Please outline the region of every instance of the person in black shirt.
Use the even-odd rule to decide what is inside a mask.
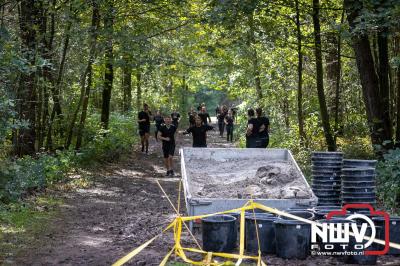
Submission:
[[[161,126],[164,122],[163,116],[161,114],[159,110],[158,110],[155,115],[154,118],[156,130],[155,131],[155,136],[157,142],[158,140],[158,132]]]
[[[202,119],[198,116],[196,116],[195,121],[195,125],[188,128],[183,134],[189,134],[191,133],[193,138],[193,142],[192,146],[195,147],[207,147],[207,136],[206,132],[210,130],[214,130],[212,126],[202,124]]]
[[[259,128],[258,121],[255,117],[255,113],[253,109],[249,109],[248,112],[248,121],[246,133],[246,148],[257,148],[258,144],[257,145],[258,139],[258,134]]]
[[[193,107],[192,106],[189,112],[188,111],[189,125],[192,126],[195,124],[195,118],[197,115],[197,113],[195,112]]]
[[[206,125],[209,123],[207,122],[211,123],[211,119],[210,116],[206,110],[206,108],[204,105],[201,109],[201,111],[198,115],[201,119],[203,124]]]
[[[217,116],[218,124],[220,135],[220,137],[223,137],[223,135],[225,128],[225,120],[224,122],[225,117],[227,114],[227,108],[226,106],[222,106],[220,111],[218,115]]]
[[[221,111],[221,107],[219,106],[217,106],[215,110],[215,114],[217,118],[218,116],[219,115]]]
[[[162,140],[162,148],[165,166],[166,166],[167,170],[166,176],[174,176],[173,165],[173,159],[175,148],[175,138],[176,128],[172,123],[172,119],[169,115],[164,117],[165,124],[162,124],[159,131],[158,135],[158,139]]]
[[[149,140],[150,126],[151,112],[148,106],[145,102],[145,104],[143,104],[143,110],[138,113],[138,114],[139,134],[141,138],[141,141],[142,147],[141,151],[144,152],[145,147],[146,149],[146,154],[148,153],[148,149],[149,143],[148,138]]]
[[[226,114],[225,119],[224,121],[226,125],[227,136],[227,140],[229,143],[229,141],[233,142],[233,130],[234,120],[232,114],[232,110],[229,110],[227,116]]]
[[[257,108],[256,111],[259,128],[259,134],[258,132],[260,142],[259,147],[260,148],[265,148],[268,146],[269,142],[269,125],[270,125],[268,117],[264,116],[263,117],[263,113],[262,108]]]
[[[175,109],[173,113],[171,113],[172,122],[175,127],[178,128],[180,119],[180,115]]]

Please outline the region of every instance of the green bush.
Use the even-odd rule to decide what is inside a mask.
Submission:
[[[66,175],[75,167],[87,166],[100,161],[110,161],[118,159],[121,155],[130,151],[134,142],[136,141],[135,124],[131,116],[125,116],[117,114],[113,114],[110,118],[110,123],[109,130],[105,131],[97,126],[99,117],[97,116],[91,116],[88,120],[88,126],[85,130],[84,142],[85,144],[79,152],[73,150],[59,151],[54,154],[41,153],[34,158],[28,156],[15,160],[6,160],[0,161],[0,202],[6,203],[18,200],[31,193],[42,189],[49,185],[65,180]]]
[[[377,168],[377,183],[378,195],[379,199],[383,202],[385,208],[392,211],[394,213],[399,213],[400,197],[400,149],[394,149],[396,150],[391,150],[386,154],[384,155],[384,159],[378,163]]]

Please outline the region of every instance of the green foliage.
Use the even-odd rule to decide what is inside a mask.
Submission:
[[[378,163],[377,168],[377,182],[378,194],[379,198],[387,209],[391,210],[394,213],[398,213],[400,210],[400,149],[394,149],[396,150],[391,150],[386,154],[384,155],[384,159]]]
[[[15,201],[43,189],[47,186],[64,180],[69,172],[75,167],[89,166],[100,161],[112,161],[118,159],[121,155],[130,151],[133,143],[137,140],[136,135],[135,128],[132,117],[118,114],[112,114],[110,122],[110,129],[105,131],[95,126],[94,122],[90,123],[85,134],[86,144],[79,153],[72,151],[57,151],[56,154],[40,154],[35,158],[27,156],[16,160],[6,160],[0,161],[0,202],[10,202]],[[93,121],[99,118],[96,114],[88,120]]]

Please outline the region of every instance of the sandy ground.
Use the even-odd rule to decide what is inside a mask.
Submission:
[[[190,178],[190,186],[192,190],[193,196],[199,197],[216,198],[252,198],[275,199],[311,198],[311,192],[304,180],[293,165],[286,161],[269,161],[268,163],[263,159],[257,159],[249,158],[247,159],[228,159],[224,161],[211,159],[189,159],[186,169]]]
[[[22,249],[16,256],[7,258],[3,265],[109,265],[136,247],[160,232],[174,217],[172,209],[156,184],[156,179],[160,182],[173,202],[177,202],[179,177],[171,178],[164,177],[165,171],[162,164],[160,145],[153,140],[151,142],[151,154],[147,157],[138,152],[138,147],[127,159],[114,164],[106,164],[95,172],[94,185],[90,188],[58,195],[64,202],[60,209],[59,214],[48,223],[43,225],[45,233],[34,236],[34,240],[25,244],[26,248]],[[172,235],[168,233],[157,240],[131,261],[127,265],[158,265],[173,244]],[[293,260],[283,260],[271,255],[265,258],[267,265],[284,265],[288,266],[315,265],[343,265],[342,261],[329,257],[310,257],[305,261]],[[212,132],[209,141],[211,147],[233,147],[219,137],[217,132]],[[378,261],[380,265],[400,265],[400,259],[386,256]],[[191,137],[178,137],[178,146],[190,145]],[[184,234],[182,243],[186,246],[195,246],[188,236]],[[201,243],[201,236],[197,232],[196,237]],[[175,170],[179,170],[178,164]]]

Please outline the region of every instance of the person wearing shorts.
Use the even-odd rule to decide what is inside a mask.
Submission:
[[[234,119],[232,115],[232,111],[230,109],[225,117],[225,121],[224,121],[226,125],[227,137],[227,141],[233,142],[233,137],[234,123]]]
[[[158,133],[158,139],[162,140],[162,148],[165,166],[167,170],[166,175],[167,176],[174,176],[173,165],[173,158],[175,150],[175,139],[176,127],[172,124],[172,120],[171,116],[168,115],[164,116],[164,122],[163,126],[162,124]]]
[[[141,150],[143,153],[145,150],[147,155],[148,151],[149,141],[150,127],[151,111],[150,111],[148,106],[145,102],[143,105],[143,110],[138,113],[138,114],[139,134],[141,138],[141,143],[142,147]]]

